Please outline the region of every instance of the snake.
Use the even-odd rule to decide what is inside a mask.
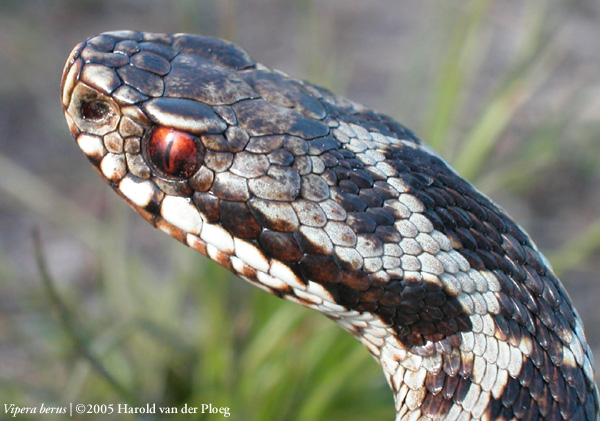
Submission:
[[[61,102],[71,135],[98,173],[147,222],[265,291],[323,313],[357,338],[379,362],[394,396],[396,420],[438,419],[451,420],[596,420],[599,406],[592,353],[585,339],[582,322],[561,282],[529,236],[500,208],[463,178],[410,130],[389,117],[325,89],[254,61],[245,50],[225,40],[195,35],[116,31],[96,35],[77,45],[69,56],[62,75]]]

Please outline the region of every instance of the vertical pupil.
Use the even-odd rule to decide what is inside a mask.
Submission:
[[[171,150],[175,141],[174,137],[172,133],[169,133],[166,138],[166,140],[165,140],[167,144],[164,157],[165,163],[164,161],[165,167],[168,171],[172,171],[174,170],[173,166],[177,163],[176,158],[172,159],[171,154]]]

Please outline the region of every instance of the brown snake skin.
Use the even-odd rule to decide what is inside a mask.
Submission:
[[[395,397],[397,420],[436,419],[551,419],[596,420],[599,404],[593,376],[593,358],[585,339],[582,324],[561,283],[529,237],[503,211],[462,178],[409,130],[387,117],[305,81],[295,79],[253,61],[243,49],[223,40],[183,34],[171,35],[123,31],[102,34],[77,45],[67,61],[62,80],[62,104],[72,136],[99,173],[140,215],[157,227],[268,292],[322,312],[354,335],[379,361]]]

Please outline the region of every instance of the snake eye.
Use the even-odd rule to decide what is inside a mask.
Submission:
[[[105,118],[110,116],[112,113],[110,105],[104,101],[100,100],[92,100],[94,101],[85,102],[82,104],[80,109],[81,115],[84,120],[99,121]]]
[[[159,173],[169,178],[186,179],[193,175],[203,163],[204,151],[202,145],[192,136],[187,133],[165,127],[157,127],[149,132],[145,145],[146,157]]]

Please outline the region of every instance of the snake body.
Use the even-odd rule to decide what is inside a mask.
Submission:
[[[316,86],[254,62],[244,50],[224,40],[184,34],[171,35],[123,31],[100,34],[74,47],[62,77],[62,104],[72,136],[102,177],[148,222],[266,291],[326,314],[361,341],[380,363],[395,397],[397,419],[465,419],[596,419],[599,406],[593,375],[593,359],[579,318],[558,278],[531,240],[507,214],[469,184],[409,130],[390,118]]]

